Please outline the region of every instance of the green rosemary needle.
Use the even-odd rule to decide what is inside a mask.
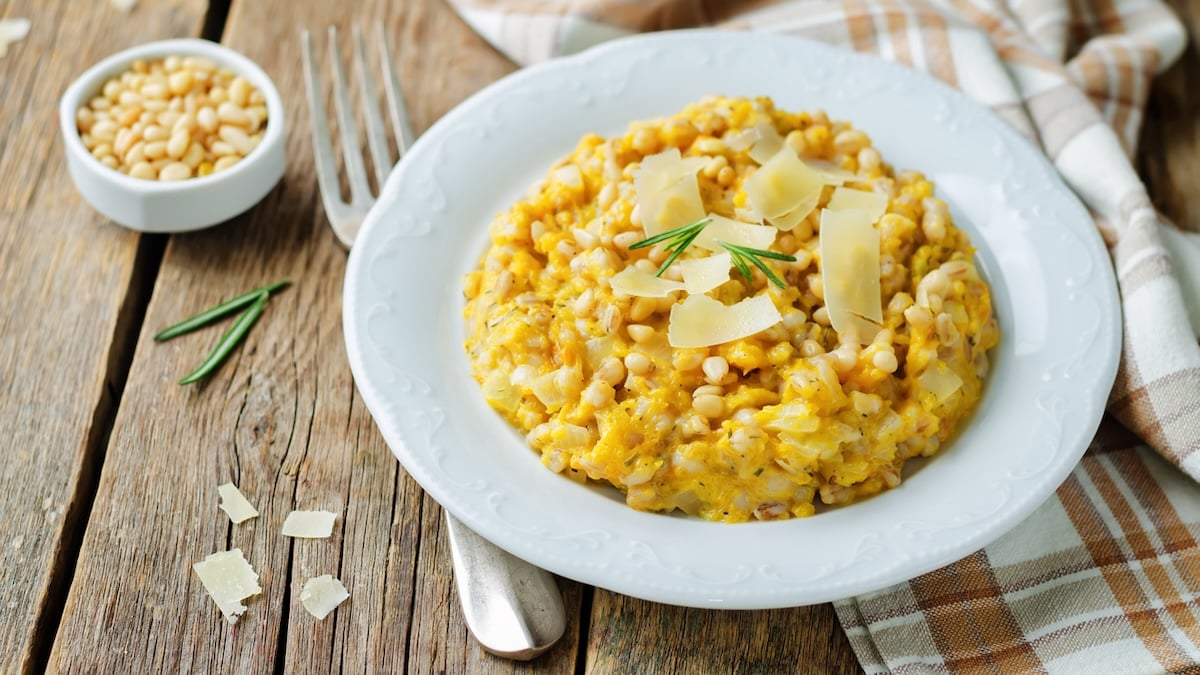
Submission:
[[[287,286],[291,283],[287,278],[264,287],[247,292],[162,330],[152,338],[156,341],[164,341],[195,330],[226,316],[241,310],[255,302],[263,294],[269,295]]]
[[[655,277],[660,277],[694,241],[700,233],[711,221],[711,217],[706,217],[701,220],[666,231],[635,243],[629,246],[630,250],[640,249],[667,241],[671,242],[664,248],[670,254],[663,262],[655,273]]]
[[[734,266],[747,280],[751,280],[751,271],[747,263],[751,264],[760,269],[769,280],[780,288],[786,288],[784,282],[764,263],[763,258],[792,262],[797,261],[794,256],[778,252],[737,245],[718,240],[718,244],[731,254],[731,261]]]
[[[248,308],[242,313],[217,344],[207,359],[191,373],[179,381],[180,386],[193,383],[202,379],[214,372],[237,346],[264,311],[269,295],[265,290],[260,290]]]

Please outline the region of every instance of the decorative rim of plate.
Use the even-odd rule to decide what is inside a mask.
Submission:
[[[924,74],[880,59],[789,36],[694,30],[631,36],[515,73],[474,94],[432,126],[393,172],[362,229],[348,264],[344,295],[344,327],[348,356],[357,386],[385,439],[410,474],[441,504],[468,526],[514,554],[569,578],[645,599],[688,606],[739,609],[779,607],[823,602],[878,590],[956,561],[1001,537],[1049,497],[1078,462],[1098,426],[1117,368],[1121,335],[1116,284],[1106,250],[1086,211],[1037,149],[993,113]],[[483,403],[462,354],[462,303],[456,280],[477,261],[489,217],[503,209],[587,131],[614,132],[613,124],[673,113],[711,84],[732,96],[756,86],[783,108],[825,107],[870,132],[885,157],[937,157],[917,165],[931,175],[959,225],[970,234],[993,288],[1003,335],[976,418],[935,459],[899,487],[863,502],[800,520],[729,525],[634,511],[601,490],[588,490],[541,468],[534,453]],[[520,148],[525,170],[478,161],[482,143],[490,150]],[[953,141],[953,152],[924,147],[922,134],[891,129],[898,118],[918,129],[924,126]],[[452,191],[440,176],[449,167],[463,174],[457,184],[480,188],[465,196]],[[559,123],[527,129],[530,105]],[[985,153],[989,174],[965,170],[971,153]],[[406,331],[421,314],[434,314],[422,330]],[[669,74],[673,87],[656,86],[646,78]],[[790,73],[786,88],[761,72]],[[697,68],[704,71],[702,82],[689,79]]]

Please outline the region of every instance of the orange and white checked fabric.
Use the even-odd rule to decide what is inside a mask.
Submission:
[[[1086,456],[1052,499],[1005,537],[962,561],[889,589],[836,603],[837,612],[864,669],[870,673],[990,672],[1123,673],[1200,672],[1200,484],[1200,298],[1200,236],[1161,222],[1131,164],[1152,78],[1179,58],[1186,40],[1177,19],[1157,0],[449,0],[462,17],[489,41],[522,65],[537,62],[636,32],[717,25],[732,29],[772,31],[838,44],[912,66],[964,91],[1036,141],[1091,211],[1112,252],[1125,318],[1122,363],[1107,409],[1137,436],[1106,419]]]

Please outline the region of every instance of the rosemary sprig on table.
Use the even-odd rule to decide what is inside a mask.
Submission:
[[[200,380],[212,373],[229,355],[248,332],[250,328],[262,314],[269,296],[265,293],[260,293],[247,310],[242,313],[221,339],[205,361],[192,372],[179,381],[180,385],[190,384]]]
[[[630,250],[640,249],[663,242],[670,242],[665,249],[670,254],[656,271],[655,276],[661,276],[688,246],[692,244],[704,228],[711,222],[711,218],[707,217],[698,221],[666,231],[635,243],[629,246]],[[752,279],[751,264],[760,269],[773,284],[785,289],[785,283],[764,263],[763,258],[792,262],[797,261],[794,256],[778,252],[731,244],[717,239],[717,244],[730,253],[733,266],[748,280]]]
[[[666,231],[635,243],[629,246],[630,250],[640,249],[666,241],[670,242],[664,249],[670,254],[659,267],[654,276],[660,277],[675,261],[687,247],[691,245],[705,227],[712,221],[707,217],[695,222]]]
[[[752,277],[748,263],[760,269],[769,280],[780,288],[786,288],[784,282],[764,263],[763,258],[792,262],[797,261],[794,256],[778,252],[731,244],[717,239],[716,243],[730,253],[733,266],[749,281]]]
[[[286,279],[245,293],[171,326],[155,335],[155,341],[164,341],[195,330],[237,311],[245,310],[223,336],[206,360],[192,372],[179,381],[180,385],[190,384],[205,378],[217,369],[220,365],[238,345],[261,315],[271,294],[289,285],[291,281]]]
[[[284,288],[291,283],[287,278],[269,285],[245,293],[171,326],[161,331],[152,338],[156,341],[165,341],[197,329],[244,308],[255,302],[260,295],[264,294],[268,295]]]

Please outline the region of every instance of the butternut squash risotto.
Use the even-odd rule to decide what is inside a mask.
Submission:
[[[634,509],[684,512],[711,520],[733,522],[813,516],[816,503],[845,504],[899,485],[906,460],[937,453],[976,406],[989,365],[987,351],[999,341],[989,290],[972,260],[974,250],[922,173],[892,170],[864,133],[819,111],[794,113],[777,110],[771,100],[709,97],[668,118],[633,123],[622,137],[587,136],[518,202],[491,222],[491,246],[464,280],[468,357],[488,403],[524,434],[547,468],[577,480],[611,482]]]

